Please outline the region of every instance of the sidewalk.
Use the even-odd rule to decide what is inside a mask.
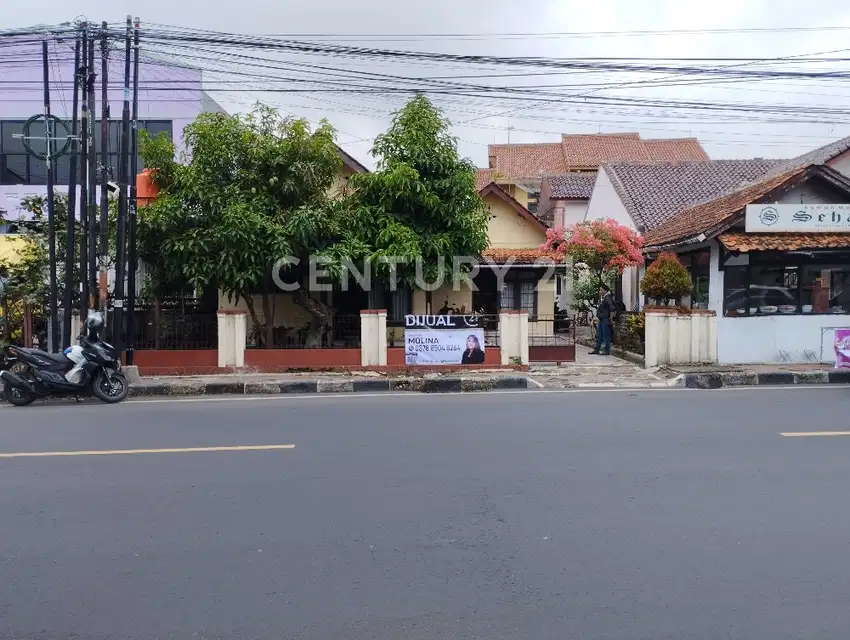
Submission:
[[[664,388],[683,386],[682,380],[678,373],[663,371],[649,371],[639,366],[614,356],[589,355],[590,348],[577,343],[576,348],[576,362],[560,365],[532,364],[528,376],[542,388]]]

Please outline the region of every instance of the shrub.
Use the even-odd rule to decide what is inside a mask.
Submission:
[[[667,303],[673,300],[678,304],[683,296],[688,295],[692,289],[692,284],[690,275],[684,266],[679,261],[675,254],[667,251],[659,255],[656,261],[648,267],[641,283],[641,290],[649,297],[655,299],[656,303]]]

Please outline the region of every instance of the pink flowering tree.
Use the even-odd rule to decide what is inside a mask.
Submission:
[[[603,277],[610,272],[620,274],[628,267],[642,264],[644,260],[641,250],[643,243],[641,236],[627,227],[611,219],[584,222],[572,225],[547,230],[547,238],[541,249],[549,251],[564,259],[570,258],[575,265],[584,264],[598,283],[603,282]]]

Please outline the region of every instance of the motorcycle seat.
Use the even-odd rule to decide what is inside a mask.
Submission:
[[[70,361],[63,353],[55,354],[35,349],[25,348],[20,348],[20,351],[26,354],[39,357],[50,361],[57,364],[62,364],[62,365],[70,363]]]

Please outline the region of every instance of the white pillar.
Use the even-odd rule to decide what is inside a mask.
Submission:
[[[527,312],[514,310],[501,310],[499,320],[500,347],[501,353],[501,365],[507,365],[514,364],[518,359],[521,364],[529,364],[529,325]]]
[[[387,366],[387,310],[361,310],[361,366]]]
[[[218,367],[223,368],[229,367],[240,368],[244,367],[247,329],[247,316],[243,311],[235,310],[221,310],[217,313],[218,325]]]

